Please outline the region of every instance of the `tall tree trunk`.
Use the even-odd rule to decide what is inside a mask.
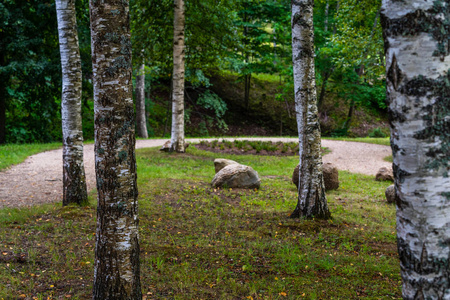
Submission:
[[[245,91],[244,98],[245,108],[248,113],[250,98],[250,94],[251,76],[251,72],[250,74],[246,74],[244,77],[245,81],[245,86],[244,93]]]
[[[450,66],[448,40],[449,5],[447,1],[443,1],[384,0],[381,14],[385,40],[386,56],[386,72],[391,132],[391,141],[396,190],[398,196],[397,207],[397,237],[403,285],[403,299],[450,299],[450,179],[449,175],[450,131]]]
[[[135,152],[135,121],[132,94],[132,73],[129,10],[128,1],[105,0],[101,1],[91,0],[90,5],[92,57],[94,78],[95,144],[95,162],[98,196],[94,283],[93,287],[93,299],[142,299],[140,280],[138,217],[138,197]]]
[[[327,0],[326,3],[325,12],[324,29],[325,34],[328,30],[328,25],[329,9],[329,1]]]
[[[75,0],[56,0],[56,4],[62,72],[62,80],[63,78],[61,108],[63,143],[63,206],[71,203],[82,204],[87,203],[87,191],[83,158],[83,139],[81,109],[82,82],[81,63],[78,40],[75,5]]]
[[[184,92],[185,70],[185,43],[184,39],[185,23],[185,13],[184,0],[175,0],[174,5],[174,31],[173,64],[173,78],[172,101],[172,121],[171,142],[170,151],[185,152],[184,118]]]
[[[320,93],[319,96],[317,105],[319,110],[321,109],[325,95],[326,91],[326,88],[328,81],[334,70],[334,67],[331,67],[331,69],[325,71],[323,75],[323,80]]]
[[[137,127],[136,125],[137,132],[137,136],[143,138],[148,138],[148,135],[146,123],[145,97],[145,65],[141,63],[136,80],[136,119]]]
[[[299,138],[299,185],[298,203],[291,217],[321,218],[326,219],[331,217],[330,213],[328,209],[325,192],[322,169],[320,124],[318,118],[315,80],[314,59],[313,0],[292,0],[292,42],[294,73],[295,101]]]

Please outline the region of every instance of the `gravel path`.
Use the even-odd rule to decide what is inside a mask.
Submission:
[[[15,207],[62,201],[62,149],[40,153],[29,157],[22,163],[0,172],[0,207]],[[322,146],[329,148],[331,152],[323,157],[324,163],[329,162],[335,164],[339,170],[346,170],[355,173],[360,173],[374,176],[380,167],[391,167],[391,163],[386,162],[382,159],[391,154],[391,147],[365,143],[322,140]],[[95,189],[94,150],[94,144],[84,146],[84,160],[88,190]],[[142,148],[162,146],[168,139],[151,140],[138,140],[135,148]],[[294,138],[244,138],[248,140],[266,140],[288,142],[299,140]],[[197,143],[200,139],[188,139],[190,143]]]

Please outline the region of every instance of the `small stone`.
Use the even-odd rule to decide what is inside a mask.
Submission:
[[[221,158],[219,158],[214,160],[215,172],[216,173],[217,173],[222,169],[227,166],[233,164],[240,164],[235,161]]]
[[[398,197],[395,190],[395,185],[391,185],[387,187],[385,191],[385,196],[388,203],[395,204],[398,198]]]
[[[375,178],[376,181],[390,181],[394,182],[394,179],[393,170],[390,168],[383,167],[378,170],[378,171]]]

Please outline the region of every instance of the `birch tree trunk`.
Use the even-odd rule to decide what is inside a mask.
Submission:
[[[94,283],[93,288],[93,299],[142,299],[140,280],[138,214],[135,149],[135,123],[132,93],[132,72],[129,9],[128,1],[108,0],[90,0],[90,7],[92,56],[94,80],[95,146],[95,162],[98,196]]]
[[[185,43],[184,39],[185,23],[185,13],[184,0],[174,0],[174,36],[173,59],[173,70],[172,105],[172,119],[171,142],[170,151],[185,152],[184,120],[184,91],[185,69]]]
[[[144,138],[148,138],[148,135],[146,123],[145,97],[145,65],[141,63],[136,80],[136,121],[137,127],[136,125],[137,133],[138,137]]]
[[[450,268],[449,264],[450,252],[450,163],[450,73],[449,43],[450,37],[448,24],[450,15],[449,1],[384,0],[381,14],[385,40],[387,89],[391,130],[391,141],[396,190],[399,199],[397,203],[397,236],[403,286],[403,299],[450,299]]]
[[[81,112],[81,104],[82,82],[81,63],[78,40],[75,5],[75,0],[56,0],[56,5],[62,72],[62,91],[61,110],[63,142],[63,206],[73,203],[81,205],[87,202],[87,191],[83,158],[83,138]]]
[[[299,137],[299,185],[298,203],[291,217],[321,218],[326,219],[330,217],[330,213],[328,209],[325,193],[322,168],[320,127],[318,117],[315,80],[314,55],[313,0],[292,0],[292,42],[295,96],[295,103]]]

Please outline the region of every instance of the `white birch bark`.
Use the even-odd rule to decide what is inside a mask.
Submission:
[[[142,299],[140,282],[138,214],[135,149],[135,123],[132,93],[132,72],[129,9],[129,1],[105,0],[90,0],[92,58],[93,66],[95,129],[95,164],[98,196],[96,240],[93,293],[93,299]]]
[[[320,130],[318,117],[315,80],[314,55],[313,0],[292,0],[292,42],[295,96],[295,103],[299,137],[299,185],[298,204],[291,217],[321,218],[328,219],[330,216],[326,200],[322,169]]]
[[[146,123],[145,97],[145,64],[141,64],[138,73],[136,77],[136,124],[137,136],[143,138],[148,138],[148,135]]]
[[[63,205],[74,203],[81,205],[87,202],[87,191],[83,158],[83,140],[81,110],[82,77],[81,68],[81,63],[78,40],[76,19],[75,0],[56,0],[56,5],[62,72],[62,89],[61,110],[63,142]]]
[[[385,39],[387,88],[391,129],[391,141],[396,190],[398,195],[397,208],[397,236],[403,286],[403,299],[450,299],[450,180],[449,176],[450,138],[450,68],[449,45],[450,36],[447,25],[450,20],[449,1],[404,0],[406,1],[383,0],[381,16]]]
[[[173,72],[172,79],[173,77],[172,94],[172,121],[171,140],[170,151],[185,152],[184,118],[184,91],[185,69],[185,43],[184,39],[185,23],[185,11],[184,0],[174,0],[174,23]]]

